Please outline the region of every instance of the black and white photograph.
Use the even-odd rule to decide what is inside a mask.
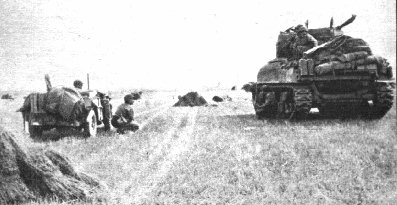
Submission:
[[[272,1],[258,0],[114,0],[0,0],[0,171],[0,205],[81,205],[189,204],[302,205],[397,205],[396,38],[396,0],[303,0],[299,1],[287,0]]]

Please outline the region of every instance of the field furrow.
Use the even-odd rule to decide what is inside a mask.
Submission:
[[[149,170],[142,169],[144,175],[139,183],[134,185],[135,189],[130,193],[130,196],[133,196],[133,201],[139,204],[148,197],[147,194],[153,191],[168,173],[174,163],[178,161],[181,155],[182,155],[190,149],[191,141],[192,134],[195,127],[195,122],[198,108],[193,108],[192,110],[188,110],[184,115],[183,119],[181,119],[180,123],[176,129],[171,129],[169,133],[165,136],[169,138],[166,139],[162,145],[162,149],[168,147],[169,150],[165,152],[163,156],[156,160],[151,161],[149,166],[156,164],[155,169],[149,171]],[[172,141],[168,139],[172,137]],[[158,152],[152,153],[157,154]]]

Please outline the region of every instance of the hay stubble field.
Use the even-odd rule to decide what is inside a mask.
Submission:
[[[107,132],[100,130],[97,137],[85,139],[77,132],[65,136],[54,131],[46,132],[45,136],[56,140],[33,141],[24,133],[20,113],[14,112],[22,103],[22,93],[15,101],[5,100],[0,101],[1,126],[14,133],[19,143],[26,147],[33,146],[40,146],[55,150],[67,156],[76,168],[101,180],[108,189],[96,197],[101,200],[87,203],[122,204],[397,204],[397,162],[396,111],[395,106],[382,120],[370,121],[359,119],[321,119],[314,113],[305,121],[299,122],[256,120],[249,94],[242,91],[221,91],[199,92],[208,101],[215,95],[228,94],[233,100],[220,103],[216,106],[198,107],[171,107],[177,100],[177,96],[185,93],[162,92],[144,93],[143,98],[134,104],[137,121],[141,123],[141,131],[118,136],[115,131]],[[65,204],[55,200],[35,202],[31,204]],[[112,101],[114,108],[121,103],[121,98],[116,98]],[[81,204],[82,202],[71,201],[66,204]]]

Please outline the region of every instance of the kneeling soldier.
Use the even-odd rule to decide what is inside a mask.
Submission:
[[[119,106],[116,111],[113,117],[112,118],[111,123],[113,127],[117,128],[117,133],[122,134],[124,134],[126,130],[127,131],[135,131],[139,129],[139,125],[134,121],[134,112],[132,106],[134,102],[134,100],[138,100],[137,96],[131,95],[133,94],[129,94],[125,96],[124,97],[124,103]]]

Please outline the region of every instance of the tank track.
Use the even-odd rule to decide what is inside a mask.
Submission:
[[[310,111],[312,104],[312,93],[310,89],[305,87],[294,87],[293,89],[293,93],[294,109],[290,117],[291,120],[291,118],[298,119],[306,119],[306,118]]]
[[[393,104],[394,95],[393,94],[393,87],[394,87],[392,83],[380,82],[379,82],[375,84],[376,98],[373,102],[373,103],[372,107],[370,104],[368,112],[366,113],[366,117],[370,119],[379,119],[381,118],[392,108]]]
[[[372,104],[366,101],[362,101],[361,103],[333,103],[324,105],[319,108],[320,112],[323,116],[335,118],[355,118],[378,119],[382,118],[392,107],[393,105],[394,94],[393,96],[393,84],[384,82],[376,82],[374,84],[372,93],[375,94],[375,98],[372,100]]]
[[[312,105],[312,93],[310,88],[303,86],[293,87],[287,86],[289,87],[285,87],[285,90],[289,90],[285,102],[280,102],[281,97],[282,93],[280,92],[274,91],[278,97],[276,102],[270,105],[267,105],[264,110],[258,112],[257,110],[256,114],[259,119],[305,119],[309,113]]]

